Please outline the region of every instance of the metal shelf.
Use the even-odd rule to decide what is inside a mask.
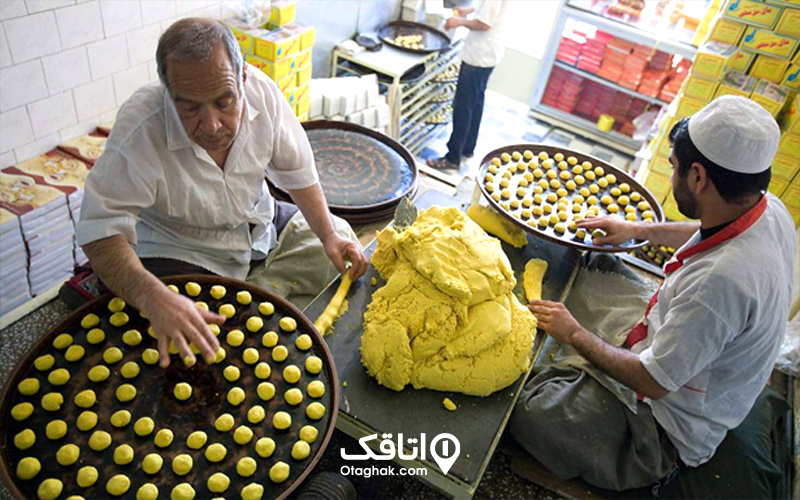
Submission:
[[[660,99],[645,95],[622,86],[616,83],[589,72],[560,61],[556,60],[554,66],[579,75],[583,77],[619,91],[660,106],[665,107],[669,106],[669,103]]]
[[[604,132],[598,129],[595,123],[576,115],[571,114],[545,104],[540,103],[531,110],[536,117],[555,124],[562,128],[572,131],[590,138],[605,145],[612,141],[614,149],[633,155],[640,149],[640,143],[625,135],[615,131]]]

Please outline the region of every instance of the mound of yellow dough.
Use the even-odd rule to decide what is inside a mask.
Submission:
[[[510,385],[529,369],[537,320],[512,293],[517,280],[498,240],[490,237],[473,221],[457,209],[433,207],[421,212],[414,224],[400,232],[390,227],[380,232],[372,263],[387,283],[376,291],[365,315],[361,349],[362,363],[377,382],[398,392],[410,383],[414,387],[485,396]]]

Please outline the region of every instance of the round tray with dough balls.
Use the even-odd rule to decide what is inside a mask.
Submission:
[[[19,363],[3,389],[0,416],[2,433],[0,477],[17,499],[84,497],[88,498],[137,498],[137,492],[144,486],[141,499],[158,488],[158,499],[170,499],[176,486],[175,499],[190,484],[197,498],[223,497],[240,499],[246,487],[247,498],[258,498],[259,485],[263,486],[262,499],[284,499],[306,478],[319,459],[332,434],[338,409],[338,383],[330,352],[313,325],[298,309],[274,294],[244,282],[213,276],[189,276],[164,278],[181,293],[217,312],[224,304],[231,315],[220,328],[219,339],[226,358],[208,366],[201,360],[187,368],[176,353],[167,370],[146,362],[158,344],[148,333],[149,323],[136,310],[107,294],[78,309],[43,337]],[[164,459],[160,471],[152,475],[144,471],[144,460],[152,453]],[[222,414],[229,414],[235,423],[230,431],[218,430],[214,424]],[[120,402],[117,389],[127,383],[137,390],[130,401]],[[273,417],[282,411],[291,418],[291,425],[281,430],[273,426]],[[224,483],[223,473],[230,480],[226,491],[209,491],[208,482],[212,477]],[[205,453],[223,446],[227,454],[221,461],[211,462]],[[236,406],[227,399],[233,388],[240,388],[245,400]],[[270,470],[285,472],[288,465],[288,477],[280,483],[270,479]],[[129,488],[117,497],[108,493],[106,483],[110,484]],[[191,448],[187,439],[195,431],[205,432],[207,440],[197,439]],[[135,431],[148,429],[144,418],[152,419],[153,432],[142,436]],[[241,330],[242,343],[235,347],[237,334],[227,337],[233,330]],[[90,371],[94,366],[107,367],[108,379],[97,379],[106,369]],[[303,399],[291,406],[284,395],[289,394]],[[187,294],[187,283],[196,283],[195,296]],[[253,464],[256,468],[251,477],[240,475],[237,465],[245,475]],[[282,352],[285,347],[283,362],[273,359],[274,352]],[[95,484],[87,485],[93,471],[98,475]],[[34,474],[30,479],[19,478],[18,472]],[[98,444],[110,437],[110,445],[102,449]],[[173,434],[169,446],[158,447],[169,442],[167,429]],[[84,322],[87,317],[96,319],[97,325]],[[192,464],[187,473],[179,467]],[[237,370],[239,380],[229,380]]]
[[[580,231],[574,224],[578,219],[612,215],[634,221],[648,220],[659,222],[664,220],[663,210],[652,194],[627,173],[600,159],[562,147],[539,144],[517,144],[493,150],[482,159],[477,179],[482,193],[495,209],[527,232],[555,242],[585,250],[608,252],[630,251],[647,243],[631,240],[621,245],[595,245],[590,231]]]

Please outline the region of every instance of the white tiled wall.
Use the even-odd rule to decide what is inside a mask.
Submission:
[[[140,86],[157,79],[154,56],[158,38],[171,23],[180,18],[194,16],[219,18],[222,13],[222,0],[0,0],[0,168],[15,164],[52,149],[60,142],[91,132],[97,125],[111,121],[122,103]]]

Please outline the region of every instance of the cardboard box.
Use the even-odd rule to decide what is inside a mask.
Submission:
[[[769,81],[773,83],[780,83],[790,64],[789,61],[773,57],[762,55],[758,55],[749,72],[751,76]]]
[[[296,113],[298,116],[302,114],[308,115],[310,111],[311,101],[310,96],[306,95],[304,99],[298,99],[295,105],[296,107]]]
[[[780,197],[789,185],[789,181],[779,179],[773,176],[768,187],[768,191],[777,196]]]
[[[298,69],[295,74],[296,76],[296,85],[299,87],[306,84],[311,80],[312,74],[312,66],[313,65],[309,64]]]
[[[646,175],[643,185],[651,192],[655,198],[661,202],[666,198],[672,186],[670,176],[661,174],[660,174],[651,170]]]
[[[674,198],[671,192],[667,197],[662,206],[665,215],[668,220],[676,222],[686,221],[691,220],[680,212],[678,208],[677,203]]]
[[[793,134],[783,134],[779,146],[777,154],[786,156],[788,158],[798,161],[800,161],[800,136]],[[800,177],[795,180],[800,181]]]
[[[708,36],[708,40],[713,41],[717,41],[733,45],[737,45],[746,27],[746,26],[740,23],[717,15]]]
[[[750,97],[750,99],[758,103],[774,116],[777,116],[780,111],[783,107],[787,100],[789,91],[781,86],[765,80],[760,80]]]
[[[737,50],[735,45],[714,41],[710,41],[699,48],[695,56],[691,71],[692,74],[712,79],[717,79],[721,78],[731,58]]]
[[[307,84],[295,88],[295,93],[296,101],[299,102],[305,100],[309,100],[309,110],[310,108],[310,86]]]
[[[792,208],[796,209],[800,208],[800,182],[793,181],[786,189],[782,195],[781,194],[781,199],[788,208]]]
[[[279,89],[284,94],[295,89],[296,87],[296,79],[294,75],[289,75],[275,82]]]
[[[294,21],[296,14],[296,2],[285,0],[273,0],[270,5],[270,10],[269,25],[272,27],[280,27],[285,25]]]
[[[312,53],[311,49],[298,52],[294,57],[293,68],[293,72],[312,63]]]
[[[779,34],[788,35],[794,37],[800,37],[800,8],[786,8],[784,11],[774,29],[775,32]]]
[[[800,96],[794,95],[789,104],[785,108],[780,118],[780,122],[781,128],[784,134],[789,134],[800,135]]]
[[[278,61],[293,56],[299,52],[300,42],[300,37],[290,31],[278,28],[277,30],[259,32],[254,39],[254,55],[270,61]]]
[[[709,102],[715,94],[718,85],[718,81],[714,79],[711,79],[696,75],[692,72],[687,78],[684,84],[684,95]]]
[[[315,42],[315,29],[314,27],[295,22],[284,26],[284,29],[295,34],[300,37],[300,51],[310,50],[313,46]]]
[[[678,100],[676,107],[676,111],[675,115],[682,117],[690,116],[696,113],[712,100],[698,99],[685,95],[683,98]]]
[[[800,91],[800,65],[795,65],[793,63],[785,73],[783,78],[781,81],[781,85],[794,90]]]
[[[731,57],[726,67],[726,71],[738,71],[746,74],[755,58],[755,54],[746,51],[739,48]]]
[[[779,58],[784,59],[790,59],[795,52],[798,46],[798,39],[785,35],[778,34],[769,30],[762,29],[754,27],[750,27],[745,30],[744,35],[740,43],[740,47],[752,52]]]
[[[666,176],[671,176],[673,168],[671,163],[669,161],[668,156],[664,156],[659,153],[652,158],[648,164],[652,172]],[[668,137],[667,139],[667,144],[669,144]]]
[[[775,5],[777,6],[794,8],[796,9],[800,8],[800,0],[766,0],[766,3]]]
[[[259,31],[263,31],[264,30],[255,29],[244,24],[241,20],[235,19],[228,19],[223,22],[231,31],[239,44],[240,47],[243,54],[254,54],[254,34]]]
[[[756,0],[728,0],[723,10],[723,16],[742,23],[754,26],[770,29],[774,27],[784,10],[780,7],[763,3]]]
[[[771,166],[772,168],[772,174],[773,178],[784,180],[788,183],[800,169],[800,162],[784,154],[777,154],[774,158]]]
[[[715,94],[715,98],[726,95],[738,95],[744,97],[750,97],[758,82],[758,78],[753,77],[737,71],[729,71],[720,83]]]
[[[292,69],[292,59],[289,58],[278,61],[270,61],[254,55],[245,55],[245,61],[262,71],[274,81],[280,80],[289,75]]]

